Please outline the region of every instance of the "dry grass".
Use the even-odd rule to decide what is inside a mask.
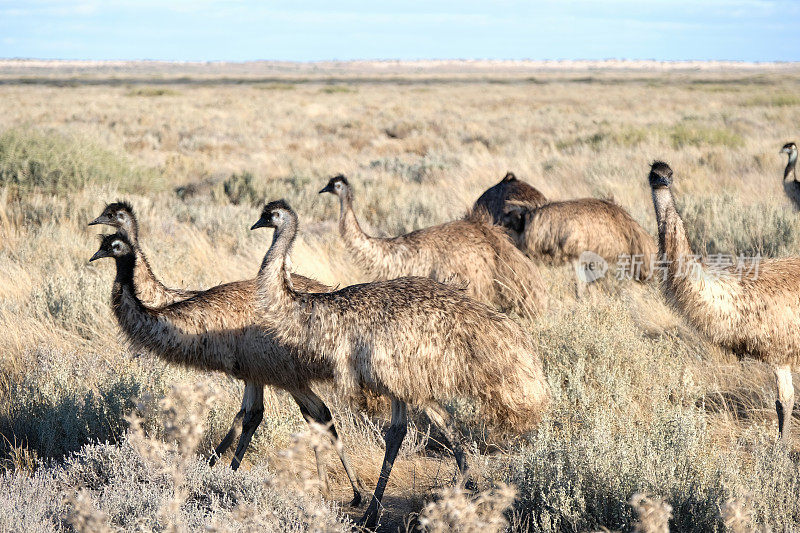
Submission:
[[[187,530],[312,529],[315,519],[335,530],[360,513],[321,502],[313,480],[312,436],[292,437],[305,426],[293,402],[282,393],[268,394],[265,417],[241,472],[207,468],[200,460],[222,436],[238,406],[242,385],[220,375],[202,376],[129,351],[118,336],[108,304],[113,264],[86,264],[96,247],[95,229],[85,226],[107,202],[126,197],[139,212],[143,243],[156,273],[170,286],[198,287],[253,276],[269,242],[249,230],[262,200],[285,197],[301,215],[302,237],[292,256],[296,270],[330,284],[361,282],[335,232],[336,206],[316,195],[330,175],[341,172],[353,177],[360,216],[371,233],[390,235],[453,219],[510,169],[552,198],[613,197],[652,233],[655,223],[645,179],[649,161],[660,157],[676,169],[677,190],[696,251],[787,255],[800,253],[797,217],[782,194],[780,145],[795,138],[800,117],[800,74],[796,70],[606,71],[509,71],[508,75],[442,70],[431,76],[400,69],[403,84],[391,83],[391,74],[346,71],[332,80],[292,71],[270,78],[209,65],[208,71],[161,71],[167,82],[135,70],[121,82],[106,72],[25,71],[5,65],[0,86],[0,426],[3,476],[0,480],[0,529],[28,531],[166,528],[168,523]],[[456,479],[454,464],[419,417],[399,457],[386,498],[385,530],[409,527],[502,530],[583,531],[599,530],[684,531],[794,530],[800,522],[797,438],[787,447],[777,442],[771,369],[711,347],[666,307],[657,288],[603,280],[581,301],[574,300],[572,272],[562,267],[543,272],[554,303],[549,313],[528,325],[540,347],[554,396],[553,410],[538,430],[519,439],[487,434],[469,401],[448,406],[471,439],[470,458],[481,492],[473,497],[450,488]],[[355,466],[368,484],[375,484],[381,456],[381,419],[366,418],[325,390]],[[213,384],[215,399],[184,398],[165,411],[163,400],[198,382]],[[349,487],[333,455],[328,450],[334,495],[344,501]]]

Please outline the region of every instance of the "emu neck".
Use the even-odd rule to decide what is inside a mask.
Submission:
[[[115,258],[116,268],[115,285],[119,284],[122,287],[126,287],[133,291],[134,287],[133,275],[137,260],[135,254],[128,254],[123,256]]]
[[[351,194],[349,190],[344,196],[340,197],[340,208],[339,231],[349,251],[355,258],[360,265],[376,277],[383,278],[390,273],[385,271],[385,257],[391,253],[391,240],[372,237],[363,232],[353,211]]]
[[[271,245],[265,256],[257,276],[259,291],[259,300],[261,305],[268,313],[282,315],[286,312],[288,307],[292,306],[295,295],[288,269],[289,262],[288,255],[295,240],[297,229],[297,223],[293,220],[288,223],[286,227],[275,230]]]
[[[697,273],[701,266],[695,258],[686,234],[683,222],[675,207],[671,191],[667,188],[652,189],[653,200],[658,225],[659,261],[666,261],[666,269],[668,274],[665,278],[666,287],[673,290],[692,290],[691,286],[696,276],[685,274],[691,270]],[[685,287],[678,287],[685,284]]]
[[[798,154],[796,150],[789,153],[787,165],[784,171],[784,180],[788,177],[790,173],[793,174],[794,181],[797,181],[796,170],[796,166]]]
[[[118,230],[120,234],[127,235],[132,245],[135,256],[135,265],[133,273],[137,297],[146,305],[154,307],[160,307],[181,299],[175,294],[164,286],[155,276],[143,251],[140,246],[137,238],[138,232],[137,226],[133,225],[131,233],[122,228]]]
[[[673,262],[685,256],[693,255],[682,220],[675,207],[671,191],[666,187],[652,190],[653,201],[657,219],[659,238],[659,255],[664,256],[669,260]]]

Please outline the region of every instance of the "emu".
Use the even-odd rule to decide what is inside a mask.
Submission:
[[[682,219],[676,210],[672,193],[673,171],[666,163],[657,161],[652,164],[648,178],[652,193],[659,234],[659,256],[666,259],[667,270],[662,280],[663,291],[672,305],[712,341],[739,354],[748,354],[773,366],[776,375],[777,395],[776,407],[780,435],[785,439],[789,438],[791,414],[794,402],[791,368],[800,362],[800,288],[797,281],[800,276],[800,258],[765,259],[756,264],[745,265],[711,266],[698,261],[690,246]],[[741,275],[744,268],[757,267],[757,275]]]
[[[797,145],[793,142],[788,142],[782,148],[780,153],[786,153],[788,156],[787,164],[784,170],[783,177],[783,185],[785,193],[796,209],[800,209],[800,183],[797,179],[796,168],[798,153]],[[787,181],[787,179],[791,173],[793,178]]]
[[[168,362],[201,370],[220,371],[244,381],[246,385],[241,407],[229,431],[217,447],[209,461],[212,467],[239,436],[231,467],[234,471],[238,468],[256,430],[263,419],[263,394],[266,384],[286,390],[296,402],[306,420],[326,426],[352,487],[354,495],[351,505],[356,506],[361,502],[362,483],[351,467],[328,408],[310,386],[314,382],[329,381],[334,377],[328,366],[311,361],[277,341],[270,332],[273,325],[254,315],[253,306],[257,299],[257,281],[253,279],[224,284],[199,292],[191,298],[157,308],[144,305],[137,295],[136,276],[141,252],[126,234],[118,233],[102,237],[100,248],[90,261],[105,257],[114,257],[117,273],[112,289],[112,307],[121,329],[134,348],[148,350]],[[330,288],[302,276],[293,275],[294,283],[308,291],[324,292]],[[326,469],[321,457],[316,455],[317,471],[324,492],[328,492]]]
[[[366,528],[376,526],[381,501],[396,456],[407,430],[406,413],[409,406],[423,409],[443,432],[463,475],[467,478],[467,466],[459,433],[441,402],[456,397],[472,397],[480,400],[487,417],[497,425],[522,432],[536,425],[549,401],[549,390],[536,349],[522,328],[504,315],[466,295],[463,290],[427,278],[409,277],[350,286],[328,293],[305,293],[295,286],[286,269],[287,259],[298,229],[297,215],[284,200],[267,203],[253,228],[274,227],[273,237],[258,274],[260,313],[276,326],[275,333],[281,341],[307,352],[331,365],[340,388],[355,391],[362,387],[387,396],[391,401],[391,424],[386,434],[386,449],[379,479],[371,502],[361,521]]]
[[[330,179],[320,193],[331,193],[337,196],[340,202],[339,232],[357,263],[375,279],[383,280],[406,276],[428,277],[441,282],[457,280],[467,283],[467,290],[472,297],[503,310],[515,309],[522,314],[536,314],[546,308],[548,296],[541,275],[536,266],[518,251],[501,228],[493,224],[484,210],[471,211],[465,218],[392,238],[378,238],[367,235],[363,232],[353,211],[353,194],[348,180],[341,174]]]
[[[523,220],[519,215],[519,210],[509,214],[506,210],[508,202],[517,202],[525,205],[530,209],[534,209],[548,202],[547,198],[538,190],[526,182],[518,179],[512,172],[507,172],[504,178],[499,182],[485,191],[476,201],[472,211],[483,208],[492,216],[494,223],[505,226],[507,231],[513,239],[517,239],[523,228]]]
[[[640,281],[650,277],[653,258],[656,250],[654,239],[621,207],[610,201],[591,198],[552,202],[534,209],[512,201],[509,209],[524,221],[524,228],[519,234],[516,245],[532,259],[551,264],[577,263],[584,252],[594,252],[610,265],[618,265],[621,256],[630,260],[630,277]]]

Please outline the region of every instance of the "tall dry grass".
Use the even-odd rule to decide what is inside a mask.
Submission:
[[[243,386],[227,377],[170,367],[147,354],[131,353],[121,341],[108,305],[113,264],[86,264],[98,243],[87,224],[109,200],[130,199],[139,214],[142,243],[156,272],[169,286],[202,287],[253,276],[269,243],[249,229],[263,200],[284,197],[300,212],[302,234],[293,254],[295,270],[334,285],[365,280],[353,267],[335,231],[336,206],[316,195],[331,174],[343,172],[353,179],[361,219],[372,234],[393,235],[459,217],[484,189],[512,170],[551,198],[612,197],[651,232],[655,225],[645,177],[651,159],[666,159],[676,171],[676,191],[696,252],[789,255],[799,252],[797,215],[782,194],[780,145],[797,136],[799,73],[784,71],[540,72],[501,79],[406,79],[404,85],[360,79],[228,83],[203,75],[203,83],[84,84],[81,77],[62,87],[47,83],[0,85],[0,423],[2,463],[0,529],[28,531],[170,528],[192,530],[313,529],[316,519],[336,530],[360,513],[321,500],[313,485],[313,452],[296,434],[306,425],[285,393],[268,393],[265,417],[241,472],[206,467],[201,460],[224,434],[237,408]],[[553,408],[537,431],[517,438],[486,433],[472,403],[458,400],[448,406],[469,438],[471,465],[481,492],[470,496],[451,488],[458,477],[452,461],[422,417],[417,417],[397,463],[386,498],[385,529],[404,527],[555,531],[627,530],[654,531],[793,530],[800,521],[797,439],[788,446],[777,442],[771,369],[710,346],[666,306],[656,287],[602,280],[583,300],[574,300],[572,271],[555,267],[544,272],[554,305],[546,315],[526,325],[538,342],[554,397]],[[369,484],[375,482],[381,455],[382,419],[358,413],[324,387],[354,465]],[[213,384],[214,401],[189,396],[164,409],[181,385]],[[347,480],[328,450],[334,498],[346,499]]]

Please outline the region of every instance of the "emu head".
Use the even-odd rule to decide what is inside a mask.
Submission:
[[[135,240],[138,235],[138,224],[131,204],[123,201],[111,203],[106,206],[100,216],[99,216],[88,224],[93,225],[101,224],[111,226],[118,229],[120,233],[125,235]]]
[[[794,153],[796,156],[797,152],[797,147],[795,143],[793,142],[789,142],[784,145],[780,151],[780,153],[785,153],[790,155]]]
[[[340,174],[331,178],[325,187],[319,191],[320,194],[325,193],[331,193],[341,198],[345,198],[349,196],[350,187],[347,179],[344,175]]]
[[[651,169],[649,175],[649,182],[652,189],[669,188],[674,180],[672,179],[673,172],[669,165],[661,161],[654,161],[651,166]]]
[[[282,229],[292,222],[296,224],[297,216],[286,201],[282,200],[272,201],[265,205],[259,219],[251,228],[251,230],[264,227],[274,228],[278,230]]]
[[[107,235],[102,235],[99,250],[90,258],[89,262],[106,257],[112,257],[116,259],[126,256],[133,255],[133,249],[131,244],[127,237],[119,233]]]

